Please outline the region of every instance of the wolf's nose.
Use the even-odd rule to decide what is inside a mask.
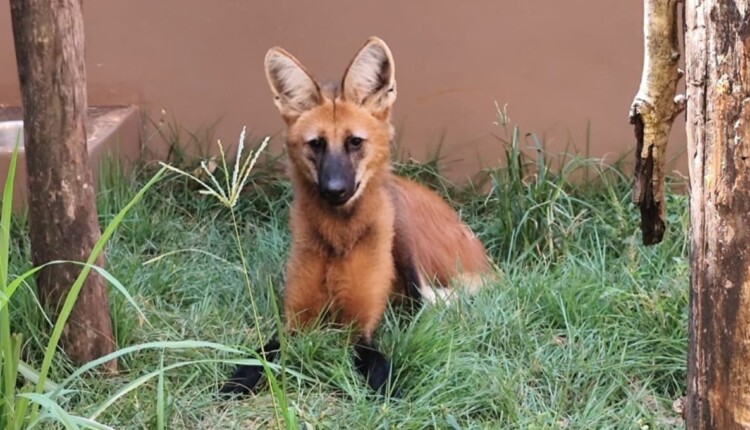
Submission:
[[[346,184],[344,180],[334,179],[325,184],[322,191],[324,195],[328,198],[339,199],[343,197],[346,191]]]
[[[335,178],[337,179],[332,179],[323,184],[322,183],[321,192],[325,200],[329,201],[331,203],[340,203],[344,201],[346,197],[347,191],[347,185],[345,180]]]

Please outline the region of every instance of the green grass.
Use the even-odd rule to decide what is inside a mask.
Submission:
[[[609,429],[682,428],[670,404],[684,393],[688,281],[686,195],[668,194],[668,232],[663,243],[654,247],[641,246],[637,211],[630,203],[630,180],[619,167],[603,167],[596,161],[572,157],[548,159],[531,139],[533,158],[524,155],[528,142],[512,131],[497,143],[506,149],[506,157],[487,170],[469,187],[458,188],[441,179],[439,162],[397,164],[398,171],[418,179],[444,194],[483,240],[503,276],[475,297],[462,297],[452,305],[423,308],[413,319],[390,308],[379,331],[380,346],[395,362],[404,399],[375,399],[352,367],[346,331],[320,327],[288,340],[285,366],[307,377],[286,376],[282,391],[291,410],[282,411],[268,388],[243,401],[225,402],[213,397],[217,387],[231,371],[232,365],[215,361],[238,357],[225,351],[201,347],[141,349],[120,358],[121,374],[107,380],[93,375],[77,377],[62,407],[79,416],[91,416],[102,401],[149,371],[158,374],[101,411],[95,420],[119,429],[214,429],[284,427],[279,416],[294,416],[302,428]],[[251,172],[249,183],[234,210],[258,317],[254,317],[230,211],[215,200],[199,194],[186,178],[171,174],[153,186],[123,220],[106,249],[107,269],[125,286],[145,316],[145,320],[122,295],[113,292],[110,297],[119,348],[151,342],[198,340],[252,350],[275,331],[289,237],[286,222],[291,189],[271,161]],[[29,286],[19,289],[10,306],[13,331],[23,333],[22,358],[39,368],[50,333]],[[154,168],[145,168],[131,181],[112,168],[105,173],[99,198],[100,222],[106,226],[153,173]],[[16,217],[12,226],[10,276],[29,270],[29,248],[24,220]],[[49,378],[60,382],[75,369],[58,354],[53,361]],[[588,177],[586,184],[573,180]]]

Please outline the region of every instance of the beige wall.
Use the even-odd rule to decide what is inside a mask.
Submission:
[[[627,123],[627,111],[639,81],[642,61],[642,2],[606,0],[518,0],[416,1],[392,0],[365,3],[348,1],[134,0],[91,0],[84,2],[88,82],[90,105],[132,103],[142,106],[155,118],[163,108],[186,128],[196,131],[221,118],[213,136],[234,143],[243,124],[256,136],[278,133],[283,126],[271,101],[262,68],[264,53],[272,45],[281,45],[293,53],[318,77],[339,78],[352,55],[370,34],[382,37],[394,52],[399,90],[394,119],[403,136],[402,144],[420,159],[443,138],[446,157],[465,160],[454,167],[454,177],[475,170],[478,162],[493,163],[500,152],[494,134],[498,133],[494,103],[508,104],[511,118],[525,130],[545,135],[551,149],[562,150],[570,139],[583,151],[588,121],[591,125],[591,153],[599,156],[620,154],[634,145],[633,130]],[[20,100],[13,50],[8,0],[0,0],[0,104],[18,104]],[[672,137],[670,155],[684,148],[683,115]]]

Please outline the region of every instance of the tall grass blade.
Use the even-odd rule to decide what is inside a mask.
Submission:
[[[121,282],[105,269],[96,265],[72,261],[62,260],[55,260],[33,268],[13,280],[7,287],[7,294],[0,297],[0,310],[4,308],[8,303],[13,294],[23,282],[47,266],[59,264],[69,264],[78,265],[95,271],[109,282],[117,291],[121,293],[124,297],[133,307],[138,313],[140,318],[150,326],[150,324],[145,315],[133,298]]]
[[[165,415],[164,384],[164,376],[165,372],[164,365],[164,351],[160,355],[160,361],[157,385],[157,396],[156,413],[157,421],[156,426],[158,430],[165,430]]]
[[[188,366],[192,366],[197,364],[237,362],[249,365],[258,365],[261,363],[257,360],[248,360],[240,361],[217,359],[203,359],[199,360],[184,361],[172,364],[147,373],[133,380],[121,388],[104,402],[91,414],[90,419],[95,419],[109,408],[113,404],[118,400],[129,393],[142,386],[155,377],[158,377],[168,371],[179,368]]]
[[[221,352],[244,355],[245,353],[241,350],[217,343],[211,342],[192,340],[185,340],[183,341],[165,341],[151,342],[132,346],[120,349],[98,359],[92,361],[82,366],[65,379],[58,384],[58,388],[51,394],[51,398],[56,398],[62,391],[85,373],[109,361],[135,352],[139,352],[151,349],[176,350],[194,350],[203,348],[215,350]],[[258,359],[207,359],[205,360],[199,360],[183,363],[178,363],[178,367],[189,364],[216,362],[227,363],[232,364],[254,366],[266,364],[269,368],[278,370],[281,367],[272,363],[267,363]],[[299,373],[286,368],[285,372],[300,379],[314,382],[314,380]],[[168,365],[165,370],[172,369]]]
[[[5,307],[0,307],[0,351],[2,351],[2,389],[4,402],[0,405],[0,428],[8,428],[12,429],[16,427],[14,406],[15,402],[15,387],[17,377],[15,360],[13,350],[13,342],[11,334],[9,310]],[[13,200],[13,188],[17,162],[20,134],[19,132],[11,158],[2,198],[2,206],[0,218],[0,290],[5,298],[9,297],[7,289],[10,237],[10,230],[11,212]]]
[[[18,373],[27,380],[32,383],[36,386],[39,382],[39,372],[24,362],[19,360],[18,367]],[[61,387],[56,383],[49,379],[47,379],[43,388],[43,391],[47,393],[55,391],[60,391]]]
[[[37,407],[42,406],[46,412],[46,415],[51,419],[59,422],[64,425],[66,429],[77,430],[81,428],[72,417],[58,404],[45,395],[36,393],[26,393],[18,395],[28,399]],[[32,423],[31,427],[37,424],[36,423]]]

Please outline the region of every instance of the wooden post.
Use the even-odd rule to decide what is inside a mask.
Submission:
[[[81,0],[10,0],[11,15],[17,63],[21,87],[24,115],[25,149],[28,175],[29,221],[33,264],[39,265],[55,260],[86,261],[100,235],[91,170],[89,164],[85,128],[85,117],[87,106],[86,80],[84,62],[84,36]],[[112,352],[115,346],[109,313],[106,284],[100,276],[92,272],[84,284],[63,334],[62,345],[69,357],[77,363],[84,363]],[[81,269],[80,265],[51,265],[41,271],[37,281],[40,300],[54,316]],[[111,361],[106,368],[115,371],[117,362]],[[104,263],[101,257],[96,264]]]
[[[688,373],[686,423],[688,429],[750,430],[750,2],[735,0],[686,0],[685,12],[686,30],[687,133],[691,188],[690,203],[691,225],[691,286],[690,291]]]

